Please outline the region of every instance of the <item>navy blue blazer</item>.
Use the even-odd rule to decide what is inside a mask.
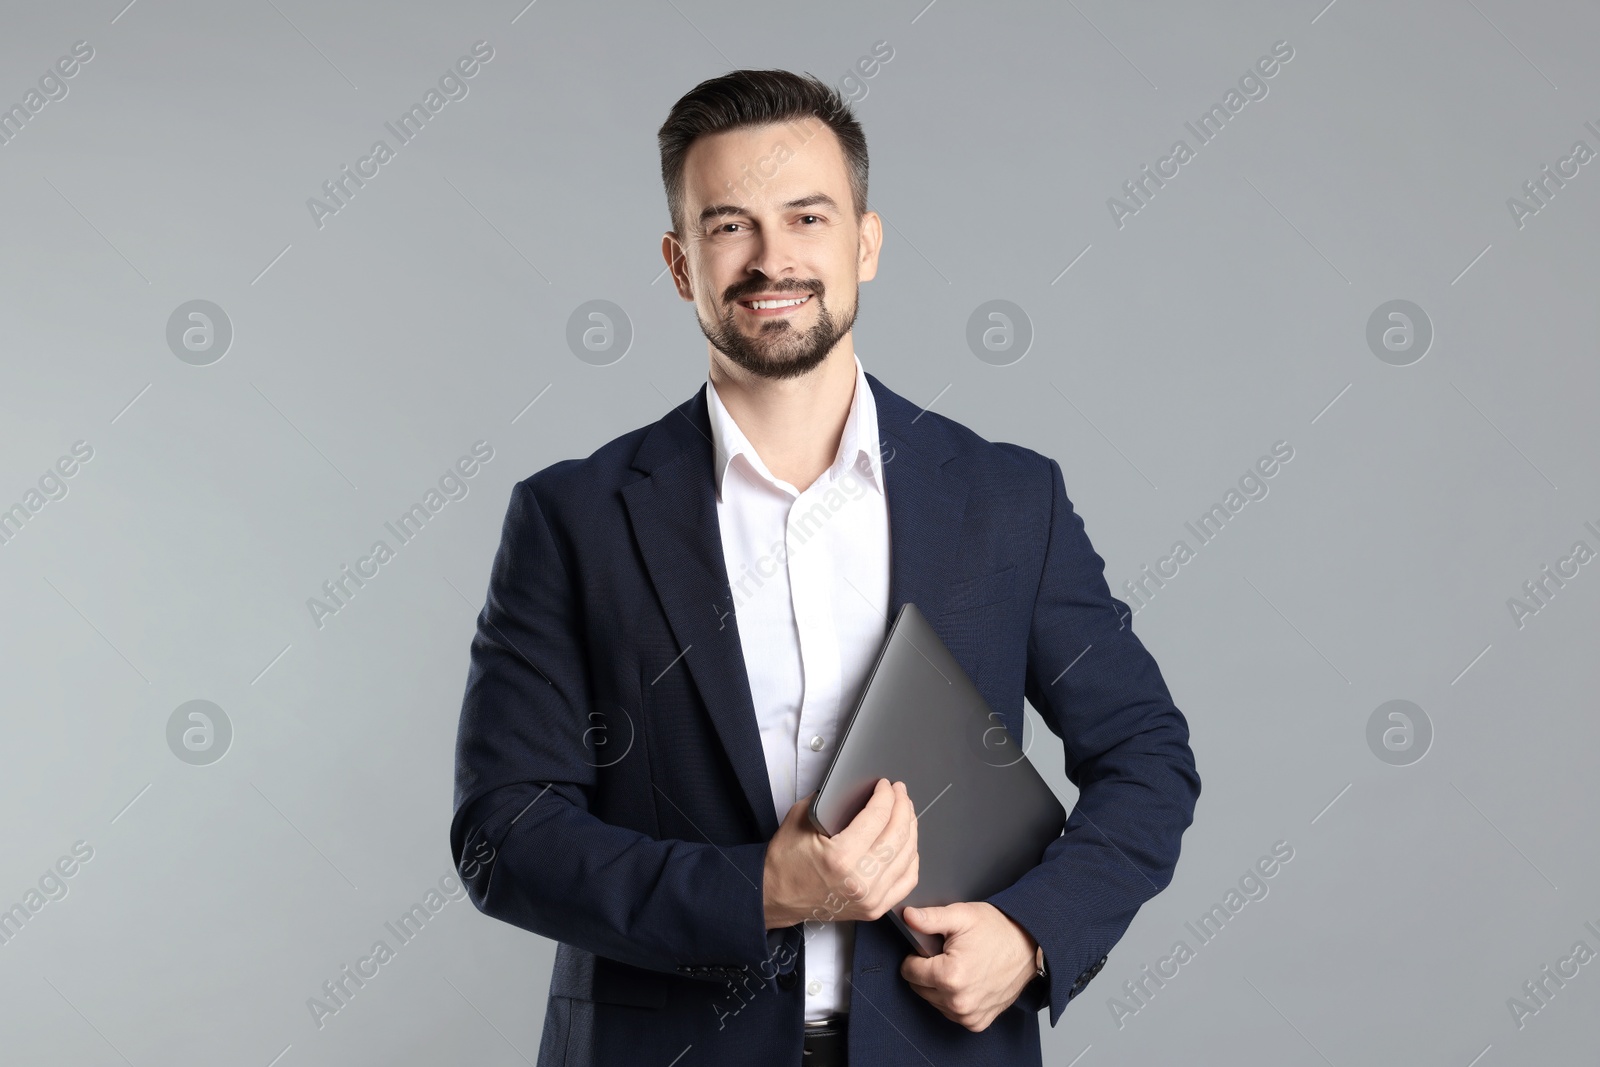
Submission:
[[[766,846],[778,828],[726,573],[716,510],[705,384],[693,398],[581,460],[559,461],[514,486],[471,652],[457,743],[451,849],[475,905],[484,913],[557,942],[538,1065],[801,1064],[804,925],[766,931],[761,890]],[[1201,788],[1185,723],[1153,658],[1131,630],[1127,605],[1112,596],[1056,462],[1020,445],[988,442],[955,421],[919,408],[866,374],[877,403],[891,536],[890,617],[908,600],[923,612],[1015,739],[1022,738],[1024,696],[1064,743],[1066,775],[1081,792],[1064,830],[1032,872],[987,900],[1023,926],[1044,948],[1049,975],[977,1034],[945,1018],[899,975],[909,947],[887,917],[855,924],[848,1058],[858,1064],[1039,1065],[1038,1009],[1048,1005],[1051,1025],[1100,968],[1142,904],[1169,883]]]

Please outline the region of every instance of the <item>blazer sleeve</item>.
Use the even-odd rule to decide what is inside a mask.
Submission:
[[[477,908],[515,926],[636,967],[713,979],[767,964],[767,972],[793,969],[793,959],[770,960],[779,945],[794,947],[790,932],[765,928],[762,887],[767,842],[731,845],[659,839],[602,821],[589,810],[598,780],[595,740],[590,729],[589,651],[583,639],[583,604],[533,487],[538,475],[514,486],[474,639],[456,743],[455,812],[450,833],[452,855]]]
[[[1132,631],[1127,605],[1112,597],[1104,577],[1104,561],[1094,550],[1066,493],[1059,463],[1049,459],[1050,519],[1046,555],[1030,626],[1025,679],[1026,698],[1063,742],[1066,775],[1081,792],[1061,836],[1049,845],[1039,866],[987,900],[1025,928],[1044,949],[1048,979],[1031,985],[1021,1004],[1034,1010],[1049,1003],[1051,1025],[1102,966],[1143,903],[1169,884],[1179,855],[1182,832],[1191,824],[1200,787],[1185,718],[1174,704],[1154,658]]]

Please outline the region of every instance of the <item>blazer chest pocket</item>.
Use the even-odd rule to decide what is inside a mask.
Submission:
[[[940,616],[948,615],[1008,600],[1014,593],[1014,581],[1017,565],[1012,564],[989,573],[963,579],[947,587]]]

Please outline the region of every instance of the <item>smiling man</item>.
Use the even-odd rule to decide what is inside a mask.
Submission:
[[[994,443],[895,394],[864,369],[852,342],[861,283],[875,277],[884,231],[867,204],[867,149],[860,125],[826,84],[784,71],[736,71],[700,84],[675,104],[658,136],[671,225],[661,251],[707,342],[708,380],[691,399],[583,459],[558,462],[515,486],[475,637],[458,735],[452,849],[475,904],[485,913],[558,942],[538,1062],[544,1064],[871,1064],[1040,1064],[1038,1011],[1048,1006],[1051,1025],[1100,969],[1142,904],[1170,880],[1200,791],[1186,721],[1104,577],[1055,461],[1015,444]],[[1025,697],[1064,743],[1067,775],[1081,793],[1063,834],[1024,878],[987,899],[905,912],[909,925],[945,936],[940,956],[916,956],[885,914],[916,886],[918,819],[902,784],[882,781],[861,815],[832,839],[814,832],[804,815],[892,618],[907,601],[918,605],[1014,738],[1021,738]]]

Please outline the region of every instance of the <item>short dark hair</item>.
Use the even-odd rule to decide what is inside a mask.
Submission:
[[[701,82],[676,102],[658,133],[662,174],[673,230],[683,234],[684,164],[690,147],[697,138],[733,129],[784,123],[811,116],[821,120],[839,138],[848,168],[854,211],[858,219],[866,209],[868,181],[868,152],[864,134],[846,102],[833,88],[808,73],[803,76],[782,69],[754,70],[738,70]]]

